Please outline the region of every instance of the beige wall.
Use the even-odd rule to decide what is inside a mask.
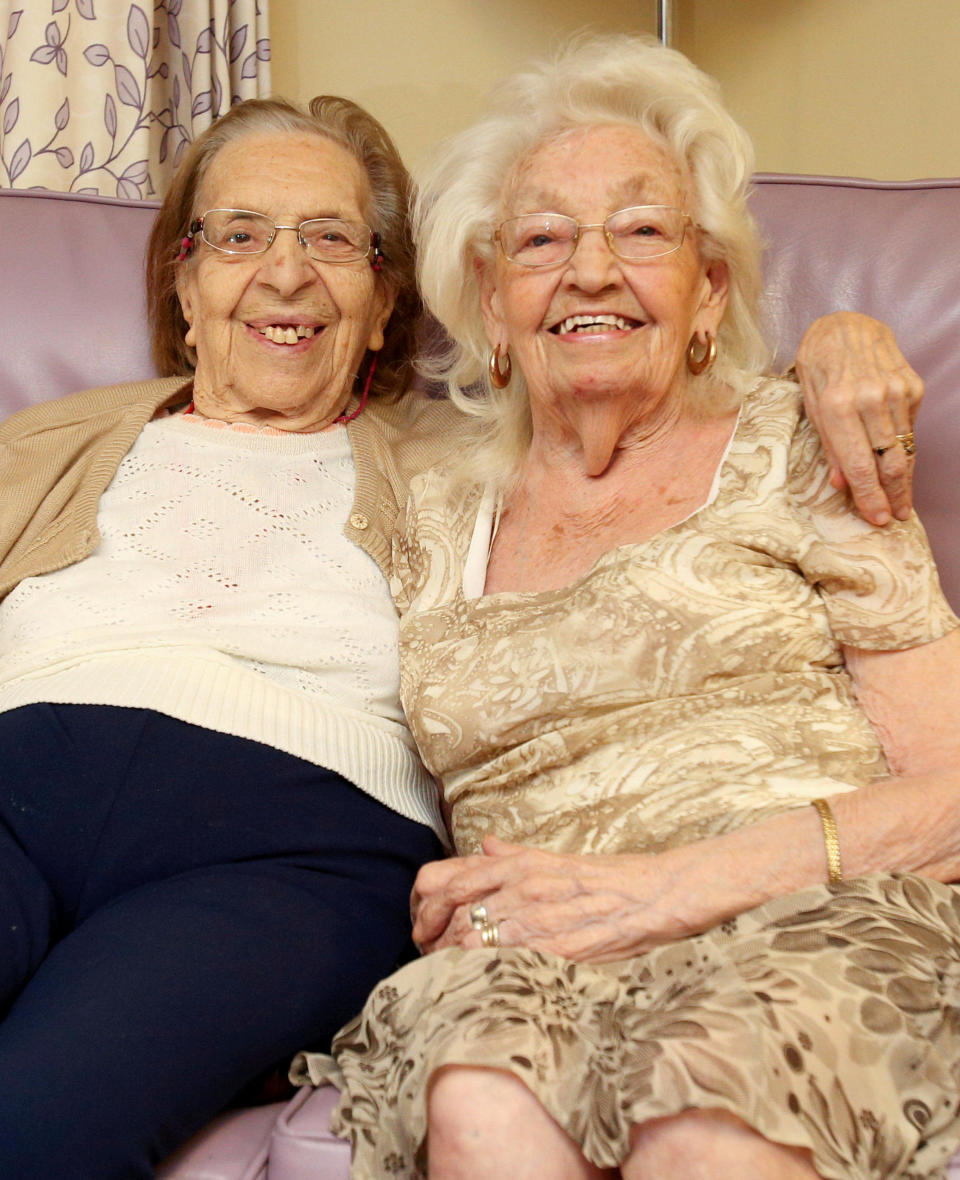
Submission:
[[[412,166],[440,139],[466,125],[474,117],[485,94],[500,77],[533,56],[551,48],[563,35],[588,27],[597,31],[656,32],[656,0],[606,0],[601,4],[577,0],[361,0],[335,3],[330,0],[270,0],[273,91],[301,101],[321,92],[341,93],[363,104],[391,131],[406,162]]]
[[[728,104],[753,137],[760,169],[903,179],[960,175],[960,0],[674,0],[678,13],[676,29],[678,47],[721,81]]]
[[[721,81],[729,105],[754,138],[760,169],[895,178],[960,174],[960,0],[673,0],[676,44]],[[406,159],[414,166],[431,144],[467,123],[498,76],[580,28],[655,32],[656,0],[479,0],[270,0],[274,90],[302,100],[322,91],[344,93],[369,107],[393,132]]]

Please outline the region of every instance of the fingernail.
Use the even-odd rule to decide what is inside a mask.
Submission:
[[[873,522],[878,526],[883,526],[890,522],[891,516],[888,511],[883,510],[875,514]]]

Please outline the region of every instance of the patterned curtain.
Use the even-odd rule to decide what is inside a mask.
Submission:
[[[128,0],[19,0],[0,0],[0,187],[37,188],[138,199],[161,197],[187,143],[238,100],[270,93],[270,47],[267,24],[267,0],[157,0],[133,3]]]

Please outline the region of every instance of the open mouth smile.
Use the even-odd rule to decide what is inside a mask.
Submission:
[[[555,334],[597,334],[609,332],[611,329],[624,331],[628,331],[644,326],[642,321],[638,321],[631,318],[612,314],[577,314],[565,318],[553,326],[550,331]]]
[[[295,345],[304,339],[312,338],[317,332],[322,331],[322,325],[314,327],[300,324],[295,325],[285,324],[273,324],[257,327],[255,330],[275,344],[288,345]]]

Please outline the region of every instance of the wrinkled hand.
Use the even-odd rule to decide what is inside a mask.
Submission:
[[[803,391],[807,412],[821,436],[831,467],[831,481],[836,488],[848,486],[859,511],[871,523],[883,525],[893,516],[904,520],[911,510],[913,461],[894,440],[896,435],[912,430],[923,395],[923,383],[902,355],[891,330],[885,324],[858,313],[838,312],[813,322],[801,342],[795,365]],[[872,448],[892,446],[879,458]]]
[[[418,875],[411,902],[415,923],[412,937],[425,953],[451,946],[481,947],[481,937],[470,921],[470,908],[482,900],[490,918],[498,921],[502,946],[522,946],[580,961],[603,962],[627,958],[689,933],[689,925],[655,905],[669,883],[659,869],[660,857],[641,855],[560,855],[510,844],[491,836],[484,839],[483,854],[427,864]]]

